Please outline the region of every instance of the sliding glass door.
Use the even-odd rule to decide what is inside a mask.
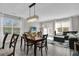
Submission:
[[[20,27],[21,29],[20,25],[21,23],[19,19],[15,19],[6,17],[4,18],[3,19],[3,31],[4,35],[6,32],[10,34],[15,33],[20,34]]]

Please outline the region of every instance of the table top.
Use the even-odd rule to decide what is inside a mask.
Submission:
[[[43,40],[42,37],[37,37],[39,36],[33,37],[28,36],[27,39],[28,37],[29,41],[34,42],[38,42]],[[25,36],[20,36],[23,37]]]
[[[31,40],[36,41],[42,40],[42,37],[26,37]]]

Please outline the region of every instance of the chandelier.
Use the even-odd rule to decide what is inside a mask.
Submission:
[[[36,15],[35,14],[35,7],[36,3],[31,3],[33,4],[29,5],[29,17],[27,18],[27,22],[33,22],[37,21],[39,17]],[[31,16],[31,8],[34,7],[34,14],[35,15]]]

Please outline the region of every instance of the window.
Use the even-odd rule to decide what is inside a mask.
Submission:
[[[0,20],[0,29],[1,27],[4,35],[6,32],[10,34],[14,33],[18,33],[19,34],[20,33],[21,25],[21,20],[16,18],[8,17],[4,17],[4,18]]]
[[[12,19],[10,18],[5,17],[4,19],[3,17],[3,31],[4,35],[6,32],[11,34],[12,32]]]
[[[52,37],[54,32],[52,31],[54,31],[53,26],[53,22],[49,22],[45,23],[42,23],[43,33],[44,34],[48,34],[49,37]]]
[[[14,20],[13,21],[13,33],[18,33],[19,35],[20,31],[21,21],[16,19]]]
[[[56,33],[60,33],[64,32],[69,31],[71,27],[71,23],[70,20],[59,20],[61,21],[56,21],[55,23],[55,27]]]

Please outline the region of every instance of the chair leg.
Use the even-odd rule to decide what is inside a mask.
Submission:
[[[41,47],[41,56],[43,56],[43,52]]]
[[[48,46],[47,43],[45,47],[48,49]]]
[[[46,55],[48,55],[48,49],[49,48],[45,47]]]
[[[21,36],[21,40],[20,49],[22,46],[22,38]]]
[[[35,43],[34,45],[34,56],[38,55],[37,54],[37,48]]]
[[[13,55],[14,56],[15,56],[14,52]]]
[[[26,45],[24,41],[24,50],[25,52]]]
[[[27,46],[27,56],[29,51],[29,46]]]

